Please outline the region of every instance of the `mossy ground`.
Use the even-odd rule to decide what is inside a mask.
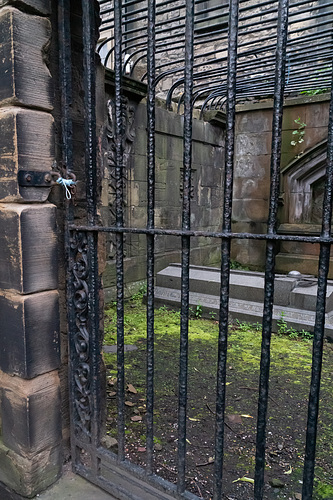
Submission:
[[[294,498],[294,494],[301,492],[302,469],[311,367],[312,343],[273,333],[271,347],[270,396],[268,413],[265,498],[270,499]],[[252,483],[234,481],[244,476],[253,478],[254,474],[257,398],[261,340],[261,331],[259,327],[250,327],[246,323],[230,327],[228,347],[225,446],[224,473],[223,478],[225,498],[244,500],[253,498]],[[208,499],[212,497],[212,486],[214,447],[215,404],[218,325],[216,321],[192,318],[189,327],[188,402],[187,469],[188,488],[200,497]],[[157,473],[174,482],[177,459],[177,420],[179,356],[179,313],[162,308],[155,310],[155,403],[154,428],[155,442],[163,449],[155,451],[155,469]],[[134,463],[145,464],[145,442],[146,312],[139,296],[125,305],[125,343],[136,346],[137,350],[125,354],[126,382],[135,386],[137,394],[127,392],[127,400],[131,406],[126,406],[126,423],[127,455]],[[332,394],[333,352],[331,344],[325,344],[318,435],[315,500],[333,498],[333,447]],[[115,424],[117,412],[115,398],[116,354],[104,354],[107,371],[108,410],[107,433],[116,438]],[[116,309],[112,307],[106,312],[105,345],[116,344]],[[279,479],[286,485],[280,489],[275,489],[268,485],[271,479]],[[130,419],[134,416],[142,416],[142,421],[134,422]]]

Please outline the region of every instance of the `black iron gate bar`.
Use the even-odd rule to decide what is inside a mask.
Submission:
[[[262,341],[260,371],[256,450],[256,458],[254,492],[255,498],[263,498],[264,480],[266,426],[268,402],[270,360],[270,348],[273,310],[276,244],[274,240],[268,240],[266,248],[265,283],[264,292],[264,306],[262,328]],[[281,148],[281,138],[285,77],[286,51],[288,28],[288,18],[289,0],[279,0],[276,58],[275,83],[273,117],[270,177],[271,181],[269,213],[267,231],[271,235],[275,235],[277,227],[277,216],[279,192]]]
[[[101,361],[100,356],[100,325],[98,260],[97,233],[88,233],[85,235],[86,241],[87,253],[89,260],[84,268],[87,275],[88,296],[84,299],[86,315],[82,322],[80,303],[77,309],[76,320],[80,322],[79,335],[79,343],[86,333],[86,327],[89,327],[89,341],[90,369],[87,374],[88,366],[78,365],[75,381],[79,388],[87,382],[88,386],[83,392],[84,397],[88,388],[90,393],[91,412],[89,416],[89,427],[91,439],[91,445],[89,449],[92,471],[96,476],[99,471],[99,461],[97,457],[97,447],[100,442],[100,424],[101,420],[100,393],[101,389],[100,372]],[[83,80],[85,115],[85,168],[87,221],[88,225],[95,225],[97,221],[97,152],[96,129],[96,60],[95,50],[96,36],[95,3],[82,0],[82,31],[83,53]],[[84,285],[80,283],[73,287],[79,294],[79,301],[82,296],[82,288],[86,292]],[[82,413],[86,419],[85,412]]]
[[[155,36],[156,38],[155,29],[156,5],[154,0],[148,0],[148,23],[147,36],[148,40],[147,51],[147,69],[148,73],[147,98],[147,229],[153,230],[155,226],[155,124],[155,53],[156,49]],[[153,234],[147,234],[147,396],[146,431],[147,453],[147,462],[146,464],[147,474],[153,474],[154,421],[153,423],[154,411],[154,278],[155,274],[154,259],[155,240]]]
[[[333,244],[333,236],[306,236],[286,234],[278,234],[271,235],[264,233],[255,233],[219,232],[190,230],[190,231],[154,228],[152,229],[125,227],[120,228],[99,226],[75,225],[70,223],[69,230],[74,231],[82,231],[87,232],[92,231],[104,233],[115,233],[119,232],[123,233],[144,234],[148,234],[158,236],[180,236],[201,237],[227,239],[247,239],[260,240],[293,241],[304,242],[316,244],[321,243],[326,243]]]
[[[214,500],[220,500],[222,495],[223,454],[224,448],[224,429],[226,382],[227,346],[228,334],[229,283],[230,275],[230,256],[231,242],[229,238],[221,241],[221,278],[219,324],[218,356],[217,367],[216,423],[215,440],[215,463]],[[225,148],[225,170],[223,212],[222,230],[227,233],[231,231],[233,176],[235,133],[236,86],[237,58],[237,49],[239,10],[239,1],[230,1],[229,28],[228,57],[227,88],[226,129]]]
[[[183,235],[181,238],[181,248],[182,252],[181,261],[181,304],[180,337],[179,378],[178,433],[178,458],[177,491],[181,496],[184,492],[186,487],[185,481],[186,459],[186,439],[187,397],[188,353],[188,332],[189,310],[189,277],[190,255],[190,237]],[[184,85],[184,125],[183,156],[183,196],[182,219],[182,230],[190,230],[191,200],[191,174],[192,152],[192,103],[193,81],[193,55],[194,5],[194,0],[186,0],[185,39],[185,56]]]
[[[117,401],[118,415],[117,419],[118,431],[118,462],[125,460],[125,421],[124,404],[125,384],[124,361],[124,278],[123,247],[124,243],[123,234],[119,232],[116,235],[116,274],[117,296]],[[123,159],[122,136],[122,4],[121,0],[115,0],[114,5],[114,14],[115,24],[114,28],[115,46],[115,131],[116,165],[115,173],[116,181],[116,227],[120,229],[123,225]]]
[[[227,350],[230,255],[230,240],[236,238],[267,239],[267,261],[265,281],[265,303],[258,411],[258,424],[254,499],[262,500],[265,457],[265,434],[269,373],[269,358],[274,280],[275,245],[278,240],[319,242],[321,247],[319,263],[318,290],[312,372],[309,406],[302,498],[308,500],[312,498],[315,450],[325,315],[325,302],[330,250],[333,177],[333,93],[331,99],[322,233],[320,237],[305,237],[276,234],[276,213],[278,200],[282,107],[285,77],[288,0],[280,0],[279,9],[278,35],[271,171],[272,182],[268,235],[240,234],[231,232],[232,186],[236,89],[237,33],[238,0],[231,0],[229,18],[228,94],[224,210],[222,232],[190,231],[190,185],[193,78],[193,0],[186,0],[186,35],[184,155],[184,185],[182,230],[161,230],[154,227],[154,191],[155,61],[154,0],[149,0],[148,9],[149,26],[148,101],[148,220],[147,229],[124,228],[122,203],[123,197],[122,104],[122,0],[115,0],[115,89],[116,105],[117,207],[115,227],[102,228],[96,225],[96,168],[95,69],[94,36],[95,20],[94,3],[82,0],[84,61],[83,76],[86,116],[87,225],[74,225],[71,207],[67,211],[68,233],[66,241],[66,252],[71,247],[69,271],[71,276],[68,292],[71,374],[72,422],[72,444],[74,467],[80,473],[110,491],[120,491],[104,478],[101,471],[101,461],[108,459],[112,465],[115,456],[101,448],[99,432],[100,413],[99,380],[100,355],[97,250],[97,236],[99,232],[115,232],[117,239],[117,321],[118,415],[118,464],[142,478],[144,472],[125,462],[124,391],[124,304],[123,237],[125,232],[139,232],[147,235],[148,249],[147,276],[148,285],[147,384],[147,457],[146,480],[179,498],[196,499],[194,495],[185,490],[187,366],[187,347],[190,238],[194,236],[220,237],[222,246],[220,328],[218,362],[216,412],[216,460],[214,500],[222,499],[222,476],[225,374]],[[182,291],[179,393],[178,480],[177,488],[153,475],[153,414],[154,392],[153,382],[154,362],[154,237],[165,234],[179,235],[182,240]],[[63,127],[64,157],[71,169],[71,131],[70,102],[71,98],[70,71],[70,30],[65,18],[69,11],[70,0],[60,0],[61,54],[64,116],[69,125]],[[80,457],[81,448],[89,454],[90,462],[85,463]],[[137,495],[122,491],[123,497],[137,499]]]
[[[330,255],[331,245],[323,242],[320,246],[320,251],[318,275],[318,284],[316,314],[314,332],[313,351],[312,372],[308,411],[307,429],[303,481],[303,489],[305,499],[311,498],[310,496],[313,489],[317,428],[319,405],[320,384],[321,376],[325,318],[325,307],[327,284],[327,279],[330,262]],[[329,119],[326,178],[323,207],[323,216],[321,236],[331,236],[332,209],[333,201],[332,193],[333,187],[333,87],[332,85]]]

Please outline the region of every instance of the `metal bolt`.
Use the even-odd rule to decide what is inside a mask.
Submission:
[[[32,177],[31,174],[26,174],[25,177],[25,181],[29,183],[32,181]]]
[[[50,183],[52,180],[52,178],[50,174],[49,173],[45,175],[44,178],[45,182]]]

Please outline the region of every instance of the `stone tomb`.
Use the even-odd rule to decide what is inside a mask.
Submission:
[[[277,321],[282,318],[287,322],[288,326],[298,330],[313,331],[315,319],[316,298],[317,290],[317,280],[312,276],[291,273],[287,275],[276,275],[273,314],[273,331],[277,331]],[[230,291],[229,314],[230,320],[237,320],[252,323],[262,322],[264,295],[264,273],[258,272],[235,270],[230,271]],[[220,270],[216,268],[199,266],[190,266],[190,305],[193,309],[200,304],[203,316],[211,317],[214,312],[218,318],[219,307],[220,279]],[[161,305],[165,304],[174,307],[180,307],[181,269],[181,264],[172,264],[158,273],[156,282],[155,295],[156,304]],[[327,289],[325,335],[333,340],[333,281],[329,281]]]

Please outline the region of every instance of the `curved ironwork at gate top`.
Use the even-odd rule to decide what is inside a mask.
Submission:
[[[184,116],[182,195],[182,229],[159,229],[155,227],[155,108],[156,84],[159,77],[158,54],[159,33],[154,0],[149,0],[147,14],[147,60],[146,68],[147,90],[147,227],[140,229],[125,226],[123,212],[124,195],[123,176],[125,154],[124,147],[124,105],[122,79],[129,32],[123,29],[124,8],[120,0],[110,3],[114,35],[114,107],[112,111],[114,146],[113,152],[115,197],[114,209],[115,223],[111,228],[98,226],[97,197],[97,166],[95,58],[95,3],[82,0],[82,43],[83,49],[82,80],[85,118],[86,225],[75,224],[71,201],[67,200],[66,250],[68,254],[68,318],[72,415],[72,456],[75,470],[120,498],[132,499],[194,499],[199,498],[186,490],[186,453],[188,362],[189,278],[191,238],[197,236],[219,239],[222,255],[217,373],[214,475],[214,500],[223,499],[223,473],[226,377],[228,342],[228,322],[230,259],[230,242],[234,239],[266,239],[266,266],[261,358],[258,402],[254,492],[255,500],[263,500],[264,485],[267,412],[269,393],[270,355],[274,290],[275,258],[278,242],[282,240],[320,243],[317,303],[314,330],[311,387],[309,398],[302,500],[312,500],[325,318],[325,304],[331,243],[331,222],[333,199],[333,94],[331,98],[321,232],[320,237],[277,234],[277,216],[279,196],[282,117],[285,91],[293,77],[289,70],[288,29],[292,32],[293,26],[289,21],[295,14],[294,7],[304,5],[308,2],[291,2],[290,14],[288,0],[279,0],[278,7],[267,1],[266,7],[271,6],[275,24],[271,26],[276,39],[270,60],[262,68],[260,96],[270,89],[274,96],[271,160],[270,168],[271,176],[269,211],[266,234],[233,233],[231,225],[233,194],[233,172],[235,137],[235,114],[236,102],[243,84],[257,93],[256,79],[240,71],[242,42],[238,35],[242,30],[243,1],[231,0],[227,20],[228,43],[225,65],[226,127],[223,212],[220,232],[191,231],[192,112],[197,90],[198,74],[207,75],[208,70],[198,71],[195,49],[197,36],[207,36],[204,16],[197,23],[194,0],[186,0],[185,31],[185,45],[182,75]],[[180,346],[178,393],[177,485],[173,485],[154,475],[154,314],[155,236],[168,234],[179,237],[182,246],[181,283]],[[124,236],[127,232],[145,235],[147,243],[147,305],[146,464],[145,469],[135,467],[125,460],[124,293]],[[98,257],[98,234],[104,231],[115,235],[117,294],[117,353],[118,455],[113,454],[101,446],[100,426],[101,418],[101,359]],[[60,0],[59,30],[63,117],[62,140],[68,173],[72,172],[73,152],[71,114],[71,34],[69,22],[69,0]],[[312,90],[314,68],[323,69],[320,85],[331,86],[325,66],[330,49],[321,51],[320,62],[315,66],[309,49],[299,81]],[[312,3],[321,11],[322,5],[330,9],[332,4]],[[247,52],[249,67],[256,55]],[[314,10],[313,19],[322,15]],[[135,0],[124,4],[136,6]],[[328,30],[325,13],[323,22]],[[268,72],[271,63],[275,71]]]
[[[333,3],[329,0],[290,0],[286,60],[285,95],[315,95],[330,90],[333,49],[332,40]],[[238,100],[272,97],[274,93],[275,69],[275,53],[277,34],[277,0],[240,0],[237,58],[237,82],[236,95]],[[229,28],[229,0],[195,0],[194,14],[193,53],[193,99],[197,106],[206,109],[225,109],[227,77],[227,51]],[[169,107],[172,100],[183,103],[185,54],[185,2],[181,0],[170,2],[156,0],[156,47],[155,51],[156,63],[155,85],[159,95],[166,97]],[[122,72],[128,76],[146,82],[148,6],[146,0],[139,1],[127,0],[122,3],[122,15],[121,20],[123,33],[122,60]],[[114,69],[114,19],[113,0],[99,0],[101,18],[100,37],[98,51],[106,68]]]

